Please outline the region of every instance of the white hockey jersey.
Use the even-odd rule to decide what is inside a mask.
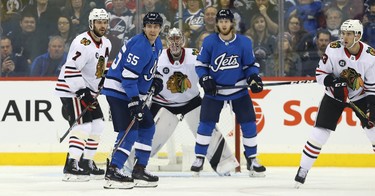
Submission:
[[[316,70],[316,78],[318,83],[324,85],[324,81],[325,77],[329,74],[333,74],[334,77],[340,77],[348,79],[348,97],[351,101],[355,101],[360,99],[368,95],[375,95],[375,50],[368,45],[362,42],[359,42],[360,46],[359,54],[355,55],[350,54],[349,52],[340,41],[336,41],[330,43],[320,61],[318,66]],[[333,90],[331,86],[330,88],[326,88],[325,93],[331,97],[333,97]]]
[[[66,62],[61,69],[56,86],[55,90],[57,95],[61,97],[74,97],[76,96],[75,92],[81,89],[88,87],[94,93],[98,93],[98,85],[102,77],[107,66],[108,59],[111,49],[111,43],[106,37],[102,37],[100,43],[95,42],[93,38],[91,37],[90,32],[84,32],[76,37],[72,42],[69,51]]]
[[[198,88],[199,79],[195,71],[196,57],[199,51],[197,49],[187,48],[182,48],[182,55],[180,61],[174,61],[168,49],[163,49],[163,51],[159,58],[157,69],[163,76],[163,89],[158,96],[153,97],[153,101],[161,105],[172,107],[177,107],[182,106],[186,104],[195,97],[199,95],[199,86]]]

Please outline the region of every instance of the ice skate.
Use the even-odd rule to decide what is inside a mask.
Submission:
[[[247,158],[247,170],[249,170],[249,176],[252,177],[265,177],[265,173],[266,169],[263,165],[260,165],[255,157],[251,158]]]
[[[196,157],[196,159],[193,163],[191,167],[191,171],[192,171],[195,173],[192,175],[198,177],[201,170],[202,172],[203,168],[203,167],[205,159],[202,157]]]
[[[303,184],[304,184],[308,171],[308,170],[305,169],[301,167],[300,166],[295,177],[296,185],[295,183],[295,188],[297,188],[297,189]]]
[[[81,159],[79,163],[79,165],[82,169],[87,170],[89,171],[90,175],[90,179],[93,180],[99,180],[104,179],[105,170],[98,168],[93,160],[85,159]]]
[[[107,189],[132,189],[134,186],[134,180],[130,177],[123,174],[120,169],[119,169],[114,165],[109,165],[109,161],[107,159],[107,167],[105,175],[105,183],[104,188]]]
[[[159,178],[158,176],[155,176],[146,171],[144,166],[136,164],[133,169],[132,176],[133,180],[134,178],[135,187],[144,187],[142,188],[151,187],[157,187]]]
[[[67,157],[63,172],[64,174],[63,181],[70,182],[82,182],[89,181],[90,179],[90,175],[88,170],[85,170],[81,168],[79,168],[78,163],[78,162],[76,159],[68,158],[69,154]]]

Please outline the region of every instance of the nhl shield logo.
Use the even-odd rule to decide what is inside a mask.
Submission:
[[[346,61],[342,60],[340,60],[338,64],[340,67],[345,67],[346,65]]]

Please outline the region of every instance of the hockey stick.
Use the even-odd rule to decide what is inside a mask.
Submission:
[[[362,117],[364,121],[366,121],[368,125],[373,127],[375,125],[374,122],[370,121],[367,115],[356,105],[354,103],[350,101],[348,102],[344,102],[340,100],[336,99],[337,100],[343,103],[348,107],[352,109],[355,113],[357,113]]]
[[[113,150],[112,155],[111,153],[111,157],[113,157],[115,152],[117,151],[119,147],[122,143],[130,130],[135,123],[136,119],[136,117],[134,116],[126,129],[124,134],[119,141]],[[146,98],[142,105],[142,109],[144,108],[152,97],[154,93],[155,89],[153,88],[152,87],[149,93],[148,93]]]
[[[264,83],[263,86],[274,86],[285,85],[302,84],[316,83],[316,80],[299,80],[297,81],[292,81],[280,82],[268,83]],[[248,88],[251,86],[249,85],[240,85],[236,86],[223,86],[217,87],[217,90],[231,89]]]
[[[61,143],[68,135],[72,129],[85,114],[89,109],[91,107],[95,104],[96,104],[98,100],[97,99],[97,98],[100,94],[102,88],[100,88],[97,94],[93,97],[96,101],[85,107],[84,109],[81,113],[75,120],[73,124],[67,129],[69,130],[66,130],[62,137],[59,138],[59,142]]]

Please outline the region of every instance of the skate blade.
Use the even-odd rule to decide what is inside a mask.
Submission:
[[[86,182],[90,180],[90,176],[86,175],[78,175],[68,174],[64,174],[64,176],[62,180],[62,181],[67,182]]]
[[[150,182],[142,180],[136,180],[135,178],[134,182],[134,186],[137,188],[153,188],[158,186],[158,182],[157,181],[155,182]]]
[[[102,175],[96,175],[90,174],[90,180],[103,180],[104,178],[104,174]]]
[[[102,187],[105,189],[133,189],[134,187],[134,183],[132,182],[119,182],[110,180],[106,180],[106,184]]]
[[[267,176],[265,174],[265,172],[261,172],[249,171],[249,176],[252,177],[258,178],[259,176],[259,178]]]
[[[193,171],[192,173],[192,177],[200,177],[200,172],[197,172]]]
[[[302,183],[298,182],[296,182],[294,188],[299,189],[301,187]]]

